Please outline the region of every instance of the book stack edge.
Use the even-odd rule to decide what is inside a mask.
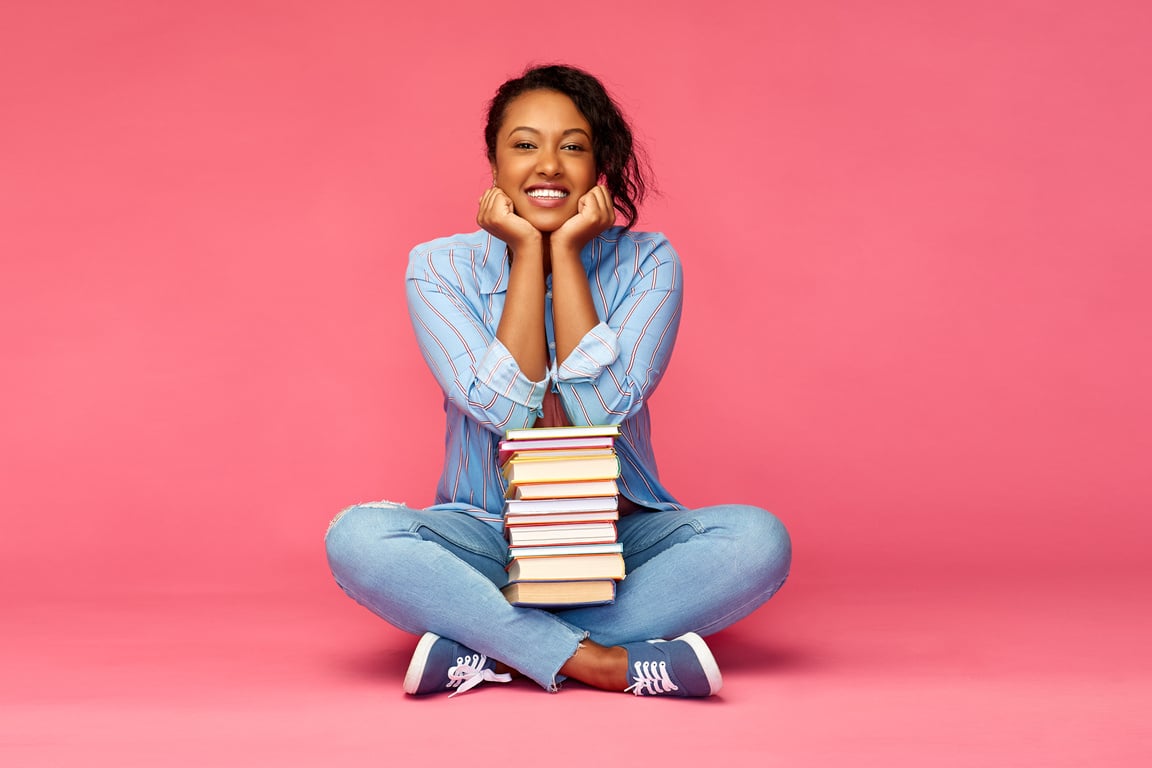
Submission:
[[[619,462],[613,444],[620,431],[618,425],[600,426],[509,429],[499,447],[499,458],[507,487],[504,515],[504,533],[509,542],[508,583],[501,591],[515,605],[542,607],[567,607],[613,603],[616,584],[625,574],[622,546],[617,540]]]

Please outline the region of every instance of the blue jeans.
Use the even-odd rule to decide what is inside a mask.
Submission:
[[[620,518],[617,539],[623,543],[627,577],[619,583],[614,604],[551,611],[510,605],[499,590],[506,582],[507,543],[498,528],[458,511],[412,509],[389,501],[352,506],[334,520],[326,536],[327,558],[337,582],[348,595],[396,627],[417,635],[429,630],[506,664],[552,691],[559,671],[585,637],[606,646],[658,638],[671,638],[690,631],[705,635],[721,630],[754,611],[778,590],[788,575],[791,559],[791,541],[783,525],[769,512],[747,505],[720,505],[696,510],[639,512]]]

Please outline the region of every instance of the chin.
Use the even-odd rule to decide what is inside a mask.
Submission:
[[[575,214],[575,211],[570,212],[564,211],[556,211],[543,215],[538,212],[530,213],[526,216],[523,214],[519,214],[541,233],[551,233],[557,230]]]

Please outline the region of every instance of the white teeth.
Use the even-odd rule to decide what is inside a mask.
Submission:
[[[535,189],[527,192],[527,195],[531,197],[542,198],[561,198],[566,197],[568,193],[564,191],[555,189]]]

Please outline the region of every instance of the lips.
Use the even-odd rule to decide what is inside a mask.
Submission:
[[[545,208],[552,208],[561,206],[569,196],[569,191],[564,187],[560,185],[539,184],[526,188],[525,194],[533,205]]]

